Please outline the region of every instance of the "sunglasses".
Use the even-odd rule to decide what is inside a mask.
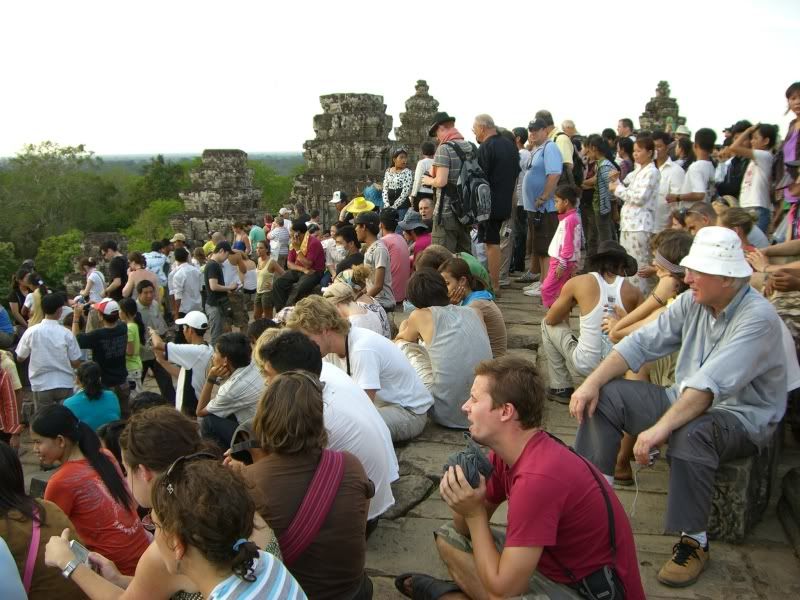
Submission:
[[[170,465],[165,474],[164,479],[168,493],[172,495],[176,489],[170,479],[177,467],[183,464],[202,458],[207,459],[216,460],[219,458],[210,452],[198,452],[196,453],[184,456],[178,458]]]

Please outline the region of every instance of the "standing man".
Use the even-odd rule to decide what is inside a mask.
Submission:
[[[123,296],[122,291],[127,281],[128,264],[125,258],[118,250],[118,245],[114,240],[109,240],[102,243],[100,247],[101,252],[105,260],[109,262],[109,282],[102,293],[102,297],[109,297],[115,300],[121,300]]]
[[[579,184],[575,179],[574,173],[575,171],[574,159],[573,159],[575,148],[569,135],[554,126],[554,120],[550,111],[542,109],[536,112],[534,119],[543,121],[545,125],[547,139],[555,143],[561,153],[562,161],[562,176],[559,183],[569,183],[574,185]],[[542,272],[542,281],[545,276]]]
[[[495,293],[499,295],[500,285],[501,255],[500,245],[501,239],[500,231],[503,224],[512,214],[512,202],[517,176],[520,171],[518,151],[512,142],[504,136],[499,135],[492,117],[487,114],[482,114],[475,117],[473,132],[480,145],[478,153],[478,161],[489,183],[491,194],[491,210],[489,219],[478,224],[478,242],[485,244],[489,272]]]
[[[630,139],[635,142],[636,138],[633,131],[633,121],[629,118],[623,118],[618,121],[617,130],[618,137],[626,137]]]
[[[524,207],[522,187],[523,180],[529,166],[531,153],[525,146],[528,140],[528,130],[523,127],[517,127],[512,130],[518,152],[520,171],[517,177],[514,194],[516,203],[513,207],[514,213],[512,264],[511,270],[524,273],[516,281],[528,284],[532,283],[539,278],[527,270],[525,263],[525,259],[530,247],[530,243],[528,239],[528,220],[527,213]]]
[[[671,141],[669,135],[662,131],[655,131],[652,136],[656,151],[655,163],[660,173],[659,188],[655,214],[655,225],[654,232],[657,233],[669,227],[671,223],[671,215],[673,206],[668,201],[668,196],[678,194],[683,184],[685,173],[683,169],[669,157],[669,146]]]
[[[435,189],[436,198],[432,236],[432,243],[444,246],[452,252],[472,252],[471,226],[460,223],[453,213],[449,199],[454,196],[462,161],[450,144],[458,144],[461,150],[466,154],[474,152],[474,146],[464,140],[463,136],[455,127],[455,118],[450,116],[445,112],[439,112],[434,116],[434,120],[429,132],[430,137],[436,137],[439,143],[434,159],[431,176],[422,176],[422,185],[429,186]]]
[[[155,300],[156,289],[154,284],[148,280],[142,280],[137,286],[137,309],[142,318],[144,324],[148,331],[154,331],[160,336],[165,336],[168,331],[168,327],[158,304]],[[147,336],[147,343],[141,346],[140,355],[142,359],[142,380],[143,382],[148,370],[152,371],[162,397],[165,401],[171,404],[175,404],[175,388],[171,376],[156,359],[150,336]]]
[[[189,261],[189,251],[182,247],[177,247],[174,252],[176,268],[171,271],[171,293],[174,298],[174,311],[177,318],[184,317],[188,312],[196,310],[202,311],[202,299],[203,275],[200,270]],[[175,338],[178,343],[184,343],[179,327]]]
[[[264,229],[255,223],[252,218],[248,218],[245,222],[245,228],[251,243],[251,247],[254,254],[258,241],[266,241],[266,235]]]
[[[224,275],[223,264],[229,257],[232,251],[230,245],[226,240],[216,246],[205,267],[204,274],[207,293],[206,306],[206,312],[208,316],[208,327],[211,344],[215,344],[217,339],[230,325],[230,318],[228,314],[230,310],[230,303],[228,293],[236,290],[240,284],[238,278],[227,285]]]
[[[60,320],[64,304],[64,297],[58,293],[52,293],[44,296],[41,300],[44,318],[41,322],[26,329],[16,348],[17,361],[21,362],[30,357],[28,372],[33,396],[34,412],[48,405],[60,402],[72,395],[75,378],[73,369],[80,365],[81,352],[75,337],[61,325]],[[80,322],[79,315],[74,313],[73,322]]]

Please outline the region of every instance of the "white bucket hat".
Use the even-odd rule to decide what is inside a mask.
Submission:
[[[681,260],[680,265],[689,269],[702,273],[737,278],[749,277],[752,273],[752,269],[745,258],[740,239],[734,231],[723,227],[715,226],[701,228],[697,233],[688,255]]]

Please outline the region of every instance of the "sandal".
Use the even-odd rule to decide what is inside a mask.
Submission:
[[[414,573],[405,573],[396,577],[394,581],[395,586],[398,591],[405,596],[417,600],[436,600],[446,593],[457,592],[462,590],[452,582],[441,580],[424,574]],[[411,596],[408,595],[405,588],[405,581],[411,577]]]

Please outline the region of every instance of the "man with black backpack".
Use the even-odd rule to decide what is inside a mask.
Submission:
[[[422,185],[434,187],[436,201],[434,209],[432,243],[444,246],[452,252],[472,252],[470,232],[474,221],[463,210],[463,203],[458,193],[458,185],[464,159],[471,158],[477,162],[477,150],[474,145],[464,140],[463,136],[455,127],[455,118],[450,116],[445,112],[439,112],[434,116],[434,120],[429,132],[430,137],[436,136],[439,144],[434,157],[432,172],[422,177]]]
[[[520,171],[519,154],[514,143],[506,137],[499,134],[492,117],[487,114],[482,114],[475,117],[472,131],[480,145],[478,153],[478,161],[489,184],[491,195],[491,209],[488,219],[478,224],[478,242],[485,244],[488,268],[493,288],[497,294],[500,289],[501,253],[501,229],[505,221],[511,216],[512,206],[512,198],[516,184],[517,176]]]

